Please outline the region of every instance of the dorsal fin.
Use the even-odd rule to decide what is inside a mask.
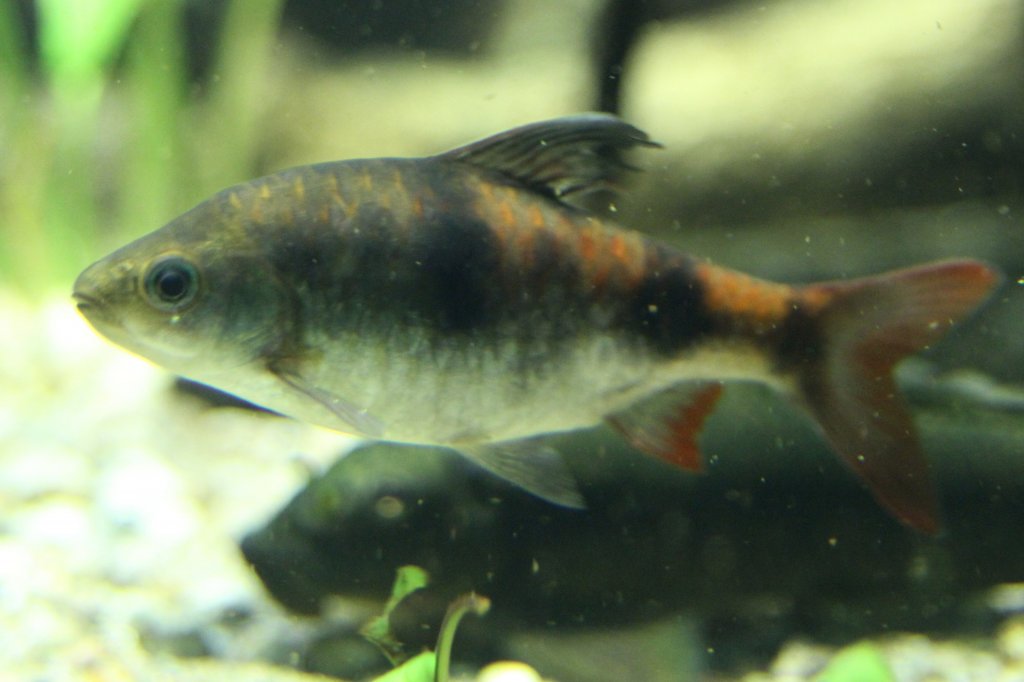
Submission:
[[[444,153],[441,158],[467,163],[499,173],[537,192],[553,198],[559,198],[570,194],[610,188],[622,171],[634,169],[622,159],[622,152],[637,146],[661,147],[642,131],[609,114],[588,113],[539,122],[512,129]]]

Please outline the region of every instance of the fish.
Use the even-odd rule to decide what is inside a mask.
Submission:
[[[73,284],[76,307],[100,335],[162,368],[297,419],[367,439],[449,447],[528,491],[561,506],[586,508],[586,499],[547,436],[608,423],[638,449],[688,471],[703,469],[698,435],[729,381],[761,381],[803,407],[836,454],[858,475],[882,507],[912,529],[935,534],[942,525],[929,465],[891,371],[900,360],[937,342],[951,327],[978,308],[1002,279],[995,267],[973,259],[945,260],[857,279],[800,284],[770,282],[690,255],[583,208],[586,197],[619,187],[635,149],[660,147],[645,132],[610,114],[580,114],[529,124],[429,157],[344,160],[297,167],[229,187],[164,225],[88,266]]]

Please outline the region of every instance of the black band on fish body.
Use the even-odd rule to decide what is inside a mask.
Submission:
[[[825,353],[824,342],[820,321],[799,302],[794,302],[790,311],[780,324],[776,333],[777,339],[775,347],[776,363],[781,372],[806,372],[808,368],[820,363]]]
[[[628,328],[648,341],[655,350],[664,355],[673,356],[715,333],[718,326],[715,318],[706,306],[703,286],[684,263],[669,263],[661,269],[655,269],[646,275],[628,299],[628,306],[624,312],[623,321]]]
[[[499,244],[487,225],[469,217],[446,214],[437,216],[426,224],[419,225],[412,234],[407,266],[417,273],[412,281],[413,289],[408,292],[411,302],[424,320],[428,321],[442,333],[468,333],[492,324],[497,311],[499,287],[496,281],[501,269]]]

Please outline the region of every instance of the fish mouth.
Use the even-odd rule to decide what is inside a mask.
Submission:
[[[102,265],[98,262],[85,269],[73,283],[71,296],[74,301],[79,312],[89,320],[98,315],[104,316],[109,307],[100,295],[100,283],[103,279],[96,276],[103,273],[98,270]]]
[[[86,314],[90,311],[101,309],[103,306],[99,299],[91,295],[78,291],[72,292],[72,298],[75,300],[77,308],[81,313]]]
[[[118,324],[111,312],[110,306],[97,296],[79,291],[73,291],[72,296],[79,313],[93,327],[106,330]]]

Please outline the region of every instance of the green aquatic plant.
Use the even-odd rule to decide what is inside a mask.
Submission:
[[[24,34],[25,21],[20,4],[0,2],[0,151],[0,283],[34,293],[57,287],[63,291],[72,277],[89,259],[131,236],[159,225],[203,196],[254,173],[258,122],[264,82],[284,0],[228,0],[207,84],[197,89],[189,83],[186,66],[188,48],[184,0],[35,0],[37,41]],[[35,41],[40,45],[37,64],[30,47]]]
[[[436,666],[434,676],[434,682],[448,682],[452,643],[454,639],[455,632],[461,619],[468,613],[473,613],[479,616],[486,614],[490,607],[490,600],[474,593],[469,593],[459,597],[450,604],[441,625],[436,648]]]
[[[814,678],[814,682],[895,682],[895,679],[882,653],[877,646],[867,642],[862,642],[842,649],[835,655],[823,671]]]
[[[401,665],[374,679],[373,682],[430,682],[436,678],[436,662],[437,658],[435,652],[425,651],[410,659]]]
[[[100,110],[112,66],[125,41],[130,26],[143,4],[142,0],[83,0],[72,4],[56,0],[36,0],[40,76],[35,79],[27,46],[32,42],[20,32],[24,23],[16,5],[0,8],[0,43],[5,45],[3,57],[6,96],[0,95],[6,127],[0,134],[5,152],[0,171],[4,181],[0,190],[0,205],[6,218],[0,229],[4,232],[3,271],[6,280],[33,289],[70,270],[72,256],[96,238],[99,174],[95,171],[95,144]]]
[[[429,574],[418,566],[402,566],[397,571],[391,594],[385,606],[382,614],[370,620],[361,630],[361,634],[378,647],[394,666],[404,661],[404,655],[401,649],[401,644],[396,640],[391,631],[390,617],[395,608],[411,593],[423,588],[429,584]]]
[[[433,652],[426,651],[406,660],[387,673],[375,679],[374,682],[448,682],[452,645],[459,622],[468,612],[483,616],[490,608],[490,599],[474,593],[468,593],[457,598],[449,605],[440,627],[436,646]],[[389,619],[392,612],[409,594],[428,585],[430,576],[422,569],[415,566],[404,566],[399,568],[391,595],[381,615],[371,620],[362,630],[362,634],[379,647],[394,664],[401,660],[400,645],[391,632]]]

